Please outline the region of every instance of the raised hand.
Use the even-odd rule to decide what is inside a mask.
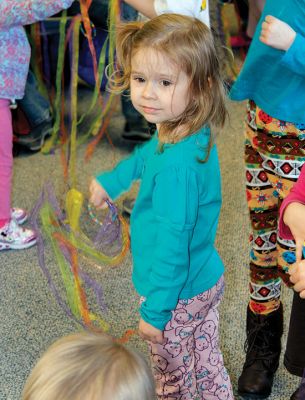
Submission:
[[[263,21],[262,26],[260,37],[261,42],[271,47],[281,50],[285,51],[289,49],[295,39],[296,33],[288,24],[270,15],[266,15],[264,23]]]

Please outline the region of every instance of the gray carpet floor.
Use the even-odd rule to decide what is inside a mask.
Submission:
[[[53,341],[61,336],[80,329],[64,312],[57,303],[39,266],[36,247],[22,251],[9,251],[0,253],[0,383],[0,400],[19,400],[26,377],[38,358]],[[221,343],[226,365],[231,377],[235,392],[238,377],[241,371],[244,357],[243,348],[245,337],[245,320],[248,297],[248,238],[249,228],[243,182],[244,177],[243,162],[243,121],[245,104],[229,104],[230,120],[217,138],[222,171],[223,189],[223,205],[217,239],[217,246],[226,266],[226,289],[225,298],[221,308]],[[115,336],[120,336],[127,329],[136,327],[138,318],[137,309],[137,299],[130,280],[131,259],[129,254],[124,261],[116,268],[105,266],[99,269],[90,264],[85,266],[90,274],[101,283],[104,289],[108,310],[104,317],[111,326],[110,332]],[[63,195],[64,188],[59,152],[47,156],[40,153],[32,154],[21,154],[15,158],[14,173],[13,204],[30,209],[35,203],[46,181],[51,181],[59,198]],[[113,141],[113,148],[105,138],[99,143],[91,160],[85,164],[84,157],[85,145],[79,146],[78,155],[77,173],[79,186],[82,192],[86,194],[90,177],[98,171],[112,167],[116,161],[130,153],[133,147],[120,138],[125,121],[118,110],[111,122],[108,132]],[[287,400],[298,384],[299,379],[290,375],[284,368],[281,361],[270,400]],[[284,287],[283,296],[285,315],[285,332],[282,346],[285,347],[291,300],[291,292]],[[46,243],[46,262],[49,269],[56,270],[57,266],[52,252]],[[128,343],[146,354],[146,345],[136,337]],[[82,108],[86,108],[86,97],[83,92]],[[120,210],[122,206],[122,198],[117,202]],[[136,186],[131,192],[135,194]]]

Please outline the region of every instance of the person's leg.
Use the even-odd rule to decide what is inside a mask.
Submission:
[[[247,26],[246,33],[248,37],[253,38],[256,28],[258,22],[261,16],[261,14],[265,4],[265,0],[249,0],[249,8],[248,21]]]
[[[195,341],[195,358],[197,361],[195,364],[197,389],[200,399],[205,400],[234,399],[231,385],[230,378],[224,365],[223,358],[219,345],[219,315],[218,308],[223,296],[224,288],[224,280],[222,276],[215,286],[201,295],[196,297],[203,303],[201,309],[195,316],[196,320],[201,322],[197,326],[194,333]]]
[[[109,0],[93,0],[90,6],[89,11],[89,15],[90,19],[94,24],[97,27],[108,30],[108,6]]]
[[[247,349],[246,358],[241,375],[238,382],[238,393],[245,398],[250,397],[265,398],[269,396],[272,386],[274,374],[278,367],[281,345],[281,339],[283,327],[282,307],[280,301],[281,280],[278,275],[277,264],[277,231],[278,197],[274,190],[266,172],[263,159],[257,150],[258,143],[257,108],[253,102],[249,102],[248,106],[245,147],[246,181],[246,192],[252,232],[250,237],[252,249],[250,253],[250,299],[247,311]]]
[[[247,196],[250,212],[253,231],[253,248],[251,254],[251,274],[250,295],[251,299],[249,304],[247,326],[249,348],[242,374],[239,380],[239,393],[258,398],[266,398],[270,394],[273,381],[273,376],[277,368],[281,348],[282,320],[282,308],[280,302],[280,276],[286,284],[289,284],[288,268],[293,261],[295,245],[293,241],[284,240],[278,236],[277,230],[278,210],[281,200],[287,196],[298,177],[303,163],[303,155],[298,136],[303,134],[296,126],[273,118],[254,105],[252,112],[248,114],[248,124],[253,127],[248,127],[248,148],[246,152],[246,158],[248,187]],[[250,336],[255,330],[255,340]]]
[[[245,31],[247,23],[248,18],[249,8],[248,1],[246,0],[234,0],[234,4],[235,10],[237,14],[240,19],[240,23],[241,25],[240,27],[242,31]]]
[[[51,120],[50,105],[49,100],[44,97],[39,91],[36,78],[33,72],[30,69],[29,71],[26,82],[24,98],[18,101],[21,106],[29,122],[31,127],[33,128],[45,121]]]
[[[0,251],[12,249],[23,249],[33,246],[36,242],[36,235],[32,230],[21,228],[15,219],[11,209],[12,172],[13,168],[13,157],[12,150],[13,138],[11,112],[9,107],[10,101],[6,99],[0,99]],[[17,215],[21,215],[17,211]]]
[[[230,380],[223,365],[222,357],[218,345],[218,317],[217,308],[223,293],[223,277],[216,286],[205,292],[188,300],[180,300],[176,308],[173,312],[171,321],[167,324],[164,333],[165,343],[162,345],[150,344],[151,358],[156,385],[157,396],[159,400],[174,399],[190,400],[196,398],[219,400],[222,396],[229,400],[233,399]]]
[[[122,113],[126,120],[124,130],[122,137],[127,140],[135,142],[142,142],[151,139],[151,133],[148,124],[141,114],[134,108],[130,99],[129,91],[127,90],[122,93],[121,98],[121,103]],[[122,1],[122,5],[121,16],[123,21],[130,21],[137,20],[138,12],[132,7],[126,3]]]
[[[44,97],[39,91],[36,78],[33,72],[30,69],[29,72],[25,88],[25,94],[22,100],[18,101],[30,125],[30,133],[25,135],[19,135],[15,133],[17,143],[34,151],[38,150],[42,147],[44,140],[47,135],[51,134],[52,130],[53,122],[50,110],[50,105],[49,100]]]
[[[305,327],[305,300],[300,298],[298,293],[294,292],[293,301],[291,311],[289,328],[286,349],[284,360],[284,365],[291,374],[298,376],[303,377],[301,384],[294,394],[292,395],[291,400],[301,400],[305,398]]]
[[[13,158],[12,150],[13,138],[12,126],[11,111],[9,107],[10,101],[6,99],[0,99],[0,228],[4,226],[11,218],[11,194],[12,180]]]
[[[249,13],[248,2],[245,0],[234,0],[234,5],[237,18],[238,29],[238,33],[237,34],[230,37],[230,40],[232,48],[241,48],[245,50],[247,50],[251,42],[251,38],[249,38],[246,34],[246,30],[248,19],[248,11]]]
[[[286,350],[284,358],[284,364],[288,371],[292,374],[301,377],[303,376],[305,369],[305,337],[304,339],[305,331],[305,299],[301,299],[298,293],[294,292],[290,318],[290,321],[288,334]]]

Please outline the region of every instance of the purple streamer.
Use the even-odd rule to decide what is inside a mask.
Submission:
[[[30,224],[37,233],[37,249],[39,264],[41,269],[47,280],[47,282],[59,306],[63,309],[67,316],[83,327],[87,328],[82,320],[78,320],[74,315],[60,294],[53,280],[50,272],[45,263],[45,248],[43,240],[43,235],[39,226],[39,213],[44,203],[49,202],[58,219],[57,221],[61,227],[67,231],[71,230],[70,229],[69,225],[65,223],[65,214],[60,207],[55,195],[53,186],[49,183],[46,183],[38,199],[31,212],[30,219]],[[104,294],[102,286],[99,284],[79,267],[79,276],[87,287],[93,290],[100,312],[106,312],[107,308],[104,299]],[[112,204],[105,219],[105,224],[101,228],[102,233],[97,232],[103,237],[110,234],[112,229],[111,239],[116,239],[118,235],[119,229],[118,218],[114,218],[114,212],[117,213],[117,208]],[[60,244],[60,248],[65,258],[69,264],[72,272],[71,257],[70,251],[62,244]],[[104,240],[104,243],[108,242],[110,240]]]

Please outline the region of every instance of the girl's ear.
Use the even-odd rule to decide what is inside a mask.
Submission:
[[[212,87],[212,81],[211,77],[208,77],[208,83],[211,90]]]

